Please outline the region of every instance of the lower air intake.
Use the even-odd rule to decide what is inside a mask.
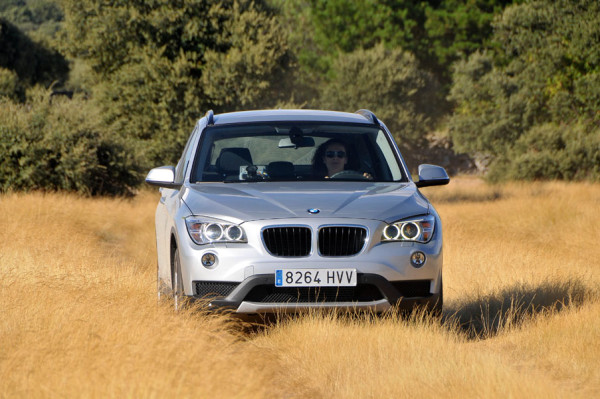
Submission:
[[[430,288],[431,280],[413,280],[411,281],[401,281],[391,282],[394,287],[399,291],[402,296],[407,298],[414,297],[425,297],[430,296]]]
[[[272,285],[260,285],[252,289],[244,299],[244,301],[267,303],[315,303],[348,302],[370,302],[383,299],[383,296],[376,286],[368,284],[360,284],[355,287],[276,287]]]
[[[218,282],[196,281],[194,283],[195,291],[195,295],[201,297],[226,297],[240,284],[235,282]]]

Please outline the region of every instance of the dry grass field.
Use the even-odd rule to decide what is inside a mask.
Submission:
[[[311,314],[253,330],[224,315],[209,315],[193,308],[175,314],[167,301],[157,305],[155,290],[155,256],[153,219],[157,194],[144,191],[134,199],[93,199],[61,194],[6,194],[0,199],[0,398],[34,397],[135,398],[191,397],[202,398],[436,398],[441,397],[498,398],[600,397],[600,185],[559,183],[510,184],[491,187],[474,178],[460,178],[445,186],[424,189],[442,216],[445,239],[445,307],[442,322],[417,314],[407,318]]]

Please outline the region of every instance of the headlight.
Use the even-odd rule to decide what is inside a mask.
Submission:
[[[193,216],[189,216],[185,221],[188,232],[192,240],[199,245],[219,242],[220,243],[243,243],[247,242],[246,236],[244,231],[239,225]]]
[[[430,241],[433,235],[435,224],[435,219],[433,215],[429,215],[421,217],[415,218],[395,222],[386,226],[383,231],[381,239],[382,242],[408,241],[409,242],[420,242],[424,243]]]

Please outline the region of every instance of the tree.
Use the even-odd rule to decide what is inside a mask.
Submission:
[[[25,98],[25,92],[23,87],[19,82],[18,75],[14,71],[0,67],[0,98],[4,97],[5,98],[15,101],[22,100]]]
[[[11,190],[28,190],[33,189],[74,191],[89,195],[124,195],[131,194],[131,189],[139,183],[141,175],[140,162],[128,141],[108,130],[101,129],[99,111],[81,96],[76,96],[71,100],[64,98],[52,98],[50,91],[37,87],[29,90],[27,101],[23,104],[13,102],[6,98],[0,98],[0,192]]]
[[[324,91],[322,102],[325,107],[333,108],[353,112],[367,105],[376,115],[386,122],[400,143],[415,145],[420,144],[431,125],[431,116],[435,114],[435,110],[430,109],[437,87],[435,80],[430,74],[420,69],[418,63],[413,55],[400,49],[389,50],[380,45],[368,50],[357,50],[351,53],[340,55],[335,61],[333,68],[334,74],[330,83]]]
[[[17,75],[22,86],[32,86],[36,84],[40,84],[48,86],[57,81],[65,81],[68,73],[68,65],[66,60],[58,52],[32,40],[14,25],[6,20],[0,18],[0,67],[14,71]]]
[[[325,86],[321,100],[323,108],[331,108],[351,112],[367,107],[386,123],[400,146],[404,149],[406,160],[410,165],[417,165],[423,161],[417,148],[426,146],[426,133],[430,130],[439,111],[435,105],[439,86],[432,74],[422,70],[413,55],[400,49],[386,49],[382,44],[367,50],[358,49],[351,53],[340,54],[335,60],[332,69],[331,81]]]
[[[519,0],[433,0],[425,1],[391,0],[289,0],[282,3],[276,2],[289,23],[298,23],[303,27],[301,35],[293,35],[292,42],[296,53],[300,53],[299,62],[316,71],[326,71],[339,53],[348,53],[361,48],[366,49],[382,44],[389,48],[401,48],[414,54],[422,67],[435,74],[436,79],[446,85],[450,82],[451,73],[450,64],[482,47],[491,47],[492,22],[494,15],[502,11],[505,6]],[[316,52],[317,56],[311,56],[303,52],[308,42],[311,53]]]
[[[517,160],[516,154],[524,154],[523,143],[531,143],[537,131],[541,137],[568,137],[583,141],[600,133],[597,126],[600,119],[600,14],[600,3],[592,0],[538,0],[507,8],[494,24],[494,40],[499,44],[498,52],[477,53],[456,66],[450,98],[458,104],[448,126],[457,149],[473,153],[479,153],[492,159],[492,169]],[[579,134],[547,133],[552,129],[566,129]],[[561,173],[561,177],[575,176],[571,173]],[[554,172],[547,177],[557,177]],[[533,145],[531,151],[539,151]],[[530,177],[539,177],[538,173]]]
[[[493,32],[492,23],[495,15],[499,15],[506,6],[520,2],[520,0],[445,0],[443,1],[429,1],[423,6],[425,14],[423,30],[425,34],[415,51],[433,73],[445,84],[449,84],[451,80],[451,65],[455,62],[470,55],[474,52],[483,49],[490,49],[495,46],[491,39]]]
[[[60,0],[3,0],[0,5],[0,18],[3,18],[16,26],[24,33],[35,41],[43,44],[49,46],[51,40],[60,29],[60,25],[63,19],[63,14],[61,9],[57,2]]]
[[[287,61],[287,49],[285,37],[279,29],[271,10],[261,1],[235,0],[216,2],[201,0],[114,1],[109,5],[101,0],[65,0],[65,21],[64,48],[71,56],[84,60],[96,76],[96,85],[89,89],[103,111],[105,122],[117,131],[144,141],[147,158],[153,163],[174,163],[196,120],[211,108],[218,112],[231,110],[275,105],[285,93],[277,90],[281,73]]]

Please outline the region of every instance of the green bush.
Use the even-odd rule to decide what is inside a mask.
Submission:
[[[433,76],[420,68],[416,59],[413,55],[400,49],[387,50],[382,44],[367,50],[360,49],[350,53],[342,53],[334,60],[332,81],[324,88],[321,101],[323,107],[352,112],[362,108],[368,108],[384,121],[394,134],[399,143],[417,145],[422,144],[425,138],[425,134],[432,125],[432,116],[436,116],[436,105],[435,96],[438,86]]]
[[[38,42],[34,41],[13,24],[0,17],[0,67],[15,71],[22,85],[27,86],[31,86],[35,84],[41,84],[48,86],[57,81],[65,81],[68,74],[68,64],[64,57],[56,51]]]
[[[529,180],[551,179],[574,180],[600,180],[600,129],[579,124],[569,125],[559,125],[550,123],[534,127],[520,137],[508,153],[493,164],[488,175],[489,179],[495,181],[510,179]]]
[[[476,52],[467,59],[456,64],[450,98],[457,105],[449,123],[449,131],[457,150],[491,158],[490,172],[496,180],[502,176],[527,179],[552,178],[570,179],[597,176],[598,123],[600,119],[600,4],[597,0],[537,0],[509,7],[494,22],[494,40],[498,45],[497,52]]]
[[[193,0],[120,1],[108,3],[104,0],[63,0],[65,19],[61,43],[66,53],[86,64],[93,77],[84,81],[97,83],[86,88],[102,110],[103,122],[116,132],[144,143],[146,155],[152,164],[157,165],[176,162],[196,120],[210,108],[217,112],[274,106],[289,93],[278,89],[287,58],[286,37],[278,27],[276,19],[264,0],[229,0],[225,1]]]
[[[0,67],[0,98],[5,97],[12,100],[18,101],[24,99],[25,94],[23,89],[19,81],[17,74],[13,71]]]
[[[49,45],[51,41],[59,30],[63,15],[62,11],[58,2],[61,0],[2,0],[0,3],[0,18],[3,18],[15,25],[28,36],[37,42]]]
[[[25,104],[15,103],[6,98],[0,99],[0,190],[4,192],[11,190],[29,190],[33,189],[74,191],[89,195],[125,195],[131,193],[132,188],[138,184],[141,179],[141,170],[134,147],[129,143],[105,130],[101,129],[97,112],[86,100],[77,97],[72,100],[51,97],[50,92],[40,89],[32,89],[29,97]]]

